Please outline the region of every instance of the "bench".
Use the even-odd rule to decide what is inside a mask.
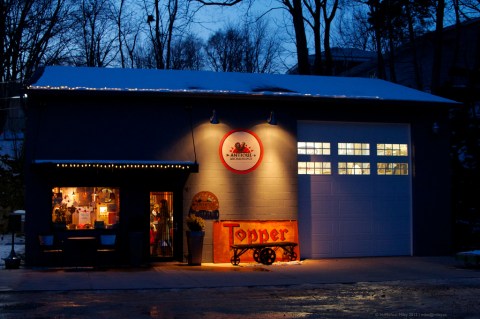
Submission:
[[[284,257],[292,261],[297,259],[297,255],[294,250],[298,244],[293,242],[269,242],[267,243],[237,244],[231,245],[231,249],[233,249],[233,255],[231,258],[231,264],[237,266],[240,262],[240,257],[249,250],[253,250],[253,257],[256,262],[261,263],[267,265],[271,265],[275,261],[276,257],[276,251],[282,247]]]
[[[105,267],[114,265],[118,262],[117,257],[117,249],[116,234],[103,234],[99,236],[98,246],[96,252],[97,266]]]
[[[117,263],[117,241],[116,234],[104,234],[89,236],[66,236],[62,239],[58,238],[51,234],[47,235],[39,235],[40,254],[37,263],[43,266],[58,266],[81,267],[112,266]]]
[[[45,235],[38,235],[39,241],[40,253],[39,257],[36,262],[40,265],[44,266],[63,265],[63,250],[61,246],[55,239],[54,235],[50,234]]]

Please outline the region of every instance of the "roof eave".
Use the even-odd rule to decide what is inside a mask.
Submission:
[[[252,92],[230,91],[214,91],[192,90],[160,90],[138,89],[121,89],[99,88],[72,88],[60,87],[56,88],[48,87],[39,87],[31,86],[27,88],[28,94],[36,94],[48,96],[57,96],[61,95],[66,96],[78,96],[97,95],[111,96],[115,95],[120,96],[139,96],[152,97],[157,96],[173,98],[187,98],[220,99],[275,100],[293,101],[322,101],[363,102],[368,101],[378,103],[411,103],[418,104],[447,105],[449,106],[461,104],[457,102],[448,100],[443,101],[425,100],[405,100],[385,99],[378,96],[357,96],[335,95],[330,96],[315,94],[303,94],[288,92]]]

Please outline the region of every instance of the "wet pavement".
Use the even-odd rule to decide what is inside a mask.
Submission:
[[[449,256],[435,257],[393,257],[305,260],[300,262],[278,263],[268,266],[252,263],[242,263],[238,265],[205,263],[200,266],[191,266],[178,262],[152,264],[150,267],[101,270],[89,269],[63,269],[41,268],[0,269],[0,319],[21,318],[120,318],[297,318],[451,318],[480,319],[480,269],[465,266]],[[0,249],[1,257],[5,258],[5,249]]]
[[[267,318],[448,318],[480,318],[480,305],[478,301],[480,294],[480,280],[458,280],[390,282],[363,282],[347,284],[296,285],[288,286],[245,286],[214,288],[146,289],[121,290],[41,291],[6,292],[0,293],[0,318],[10,319],[17,318],[168,318],[231,318],[250,318],[254,319]]]

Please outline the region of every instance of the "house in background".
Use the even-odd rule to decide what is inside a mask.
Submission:
[[[448,97],[461,102],[469,102],[473,99],[479,101],[480,83],[479,69],[480,63],[480,18],[471,20],[444,28],[442,36],[442,64],[439,83],[442,89],[442,96]],[[388,61],[385,62],[387,80],[409,87],[431,93],[434,38],[436,33],[430,32],[415,39],[415,45],[409,44],[399,47],[395,53],[395,69],[396,79],[392,79]],[[376,77],[377,69],[377,60],[373,59],[348,70],[339,76]],[[417,60],[415,65],[415,55]]]
[[[355,67],[374,61],[377,57],[377,53],[375,52],[363,50],[355,48],[347,48],[333,47],[331,49],[332,61],[333,59],[332,74],[334,76],[350,76],[350,70],[355,69]],[[298,68],[299,67],[295,66],[287,71],[287,74],[298,74]],[[309,62],[313,69],[315,55],[309,55]],[[325,58],[323,55],[322,57],[324,60]],[[325,63],[325,60],[322,61]]]
[[[111,234],[116,235],[119,263],[158,260],[184,260],[186,253],[184,220],[190,212],[207,217],[203,256],[205,262],[230,260],[229,244],[236,243],[285,240],[296,234],[302,258],[449,254],[452,248],[448,133],[442,129],[447,124],[448,110],[455,102],[384,81],[372,79],[284,75],[96,68],[45,67],[28,87],[26,155],[27,175],[26,261],[30,266],[39,263],[42,253],[39,236],[51,234],[72,260],[90,259],[85,250],[76,249],[71,241]],[[218,224],[229,232],[226,239],[217,236]],[[151,245],[149,232],[153,229],[162,234]],[[285,228],[283,221],[294,222],[295,228]],[[220,258],[217,253],[220,246],[227,248]],[[159,210],[167,223],[158,221]]]

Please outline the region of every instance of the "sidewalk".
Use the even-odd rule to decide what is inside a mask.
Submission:
[[[306,260],[297,262],[275,263],[269,266],[253,263],[241,263],[240,265],[204,263],[200,266],[189,266],[180,262],[157,263],[148,268],[134,268],[101,270],[57,269],[4,269],[0,269],[0,291],[47,291],[159,289],[212,288],[266,286],[286,286],[370,282],[441,281],[465,281],[480,284],[480,270],[465,268],[451,256],[445,257],[389,257]]]

